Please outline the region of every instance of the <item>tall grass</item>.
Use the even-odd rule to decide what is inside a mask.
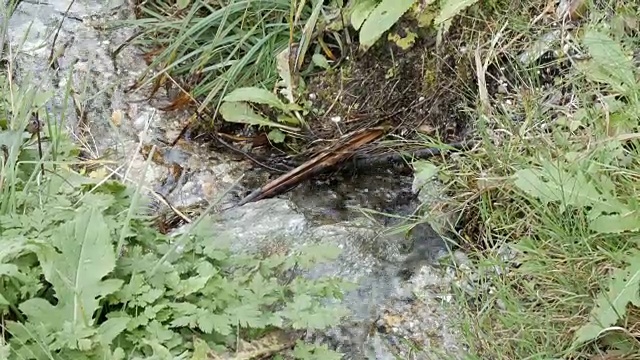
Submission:
[[[0,26],[0,38],[2,42],[0,48],[1,65],[0,70],[0,214],[9,214],[21,211],[21,206],[28,202],[44,203],[52,183],[43,179],[57,174],[58,167],[71,165],[76,162],[70,155],[71,141],[63,132],[66,112],[72,90],[73,82],[67,82],[64,88],[59,89],[62,105],[58,113],[48,112],[47,105],[53,98],[54,94],[32,79],[34,74],[25,69],[17,69],[18,56],[31,30],[30,25],[22,39],[16,39],[15,43],[9,44],[7,36],[9,21],[1,21]],[[0,17],[9,20],[19,2],[11,1],[2,5]],[[19,82],[13,77],[17,72],[21,74]]]
[[[277,54],[288,47],[294,36],[304,25],[303,21],[293,24],[297,9],[296,1],[282,0],[237,0],[211,1],[193,0],[186,9],[177,11],[169,2],[157,1],[144,2],[140,6],[141,12],[136,24],[143,29],[139,42],[144,48],[158,52],[149,66],[159,72],[148,76],[145,80],[163,84],[169,76],[175,79],[186,79],[187,89],[193,98],[201,100],[199,108],[217,107],[224,94],[238,87],[259,85],[268,88],[273,87],[278,78],[275,63]],[[310,14],[309,6],[303,6],[299,18],[304,19]]]

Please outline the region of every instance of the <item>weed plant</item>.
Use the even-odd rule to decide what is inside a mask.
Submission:
[[[638,359],[640,322],[640,254],[639,250],[640,210],[638,200],[640,174],[638,122],[640,118],[640,74],[634,55],[639,43],[636,20],[640,12],[637,3],[617,3],[601,7],[589,5],[589,17],[582,21],[575,37],[558,39],[559,54],[569,66],[551,65],[560,71],[550,84],[540,84],[540,75],[545,69],[527,67],[517,57],[546,33],[562,27],[563,23],[547,24],[544,32],[531,32],[531,16],[525,13],[530,30],[511,26],[524,23],[512,17],[494,26],[500,33],[491,35],[492,43],[477,50],[491,62],[507,58],[497,72],[478,66],[479,94],[488,94],[486,79],[499,76],[509,80],[500,96],[480,98],[477,109],[479,146],[464,156],[454,157],[438,169],[453,195],[451,204],[466,215],[466,230],[459,232],[459,240],[468,251],[476,266],[475,274],[465,277],[473,286],[459,289],[456,306],[463,308],[461,326],[472,356],[479,359]],[[531,4],[541,12],[544,3]]]

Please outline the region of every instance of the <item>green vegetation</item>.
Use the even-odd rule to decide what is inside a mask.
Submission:
[[[445,42],[457,16],[462,14],[486,25],[483,30],[461,28],[456,32],[476,69],[477,106],[467,110],[476,117],[475,130],[480,142],[470,151],[435,164],[421,163],[423,177],[439,176],[449,193],[448,209],[463,214],[458,239],[474,263],[473,274],[463,273],[471,286],[456,288],[461,327],[472,359],[637,359],[640,352],[640,206],[638,200],[640,173],[640,72],[638,64],[640,6],[634,1],[561,1],[566,7],[540,0],[527,2],[455,0],[425,1],[358,0],[348,1],[228,0],[220,1],[182,0],[175,2],[142,2],[136,23],[143,29],[138,41],[148,50],[151,70],[144,79],[155,82],[155,88],[174,82],[186,91],[173,100],[172,109],[195,99],[200,110],[217,109],[226,121],[270,128],[269,139],[280,142],[306,125],[305,82],[314,71],[330,71],[350,50],[345,25],[358,33],[360,51],[369,51],[386,40],[384,34],[405,15],[436,32],[439,45]],[[265,258],[230,253],[227,240],[206,228],[211,215],[204,215],[175,237],[160,234],[146,215],[140,191],[109,179],[97,180],[85,175],[75,147],[42,109],[50,94],[40,94],[28,86],[17,87],[4,68],[0,76],[0,311],[0,358],[19,359],[92,358],[206,358],[212,352],[235,351],[248,342],[257,353],[262,339],[302,329],[320,329],[338,322],[345,309],[326,305],[325,300],[339,299],[346,285],[330,279],[285,281],[282,275],[337,256],[332,249],[316,248],[288,257],[276,255]],[[298,343],[292,356],[302,359],[340,358],[325,348]],[[33,125],[37,118],[43,119],[41,154]],[[413,43],[418,32],[394,40]],[[552,62],[540,60],[552,52]]]
[[[491,27],[501,32],[485,34],[489,40],[476,52],[478,87],[477,126],[480,143],[473,151],[447,160],[438,167],[442,178],[447,183],[453,199],[449,209],[462,210],[463,221],[459,239],[475,262],[478,274],[472,274],[472,288],[460,289],[457,298],[463,310],[462,326],[471,354],[480,359],[637,359],[640,352],[640,251],[639,247],[640,211],[638,204],[640,169],[638,122],[640,118],[640,71],[636,55],[640,45],[637,21],[640,9],[636,2],[614,2],[598,5],[578,1],[587,14],[569,36],[559,35],[544,51],[556,51],[555,59],[548,63],[522,63],[519,57],[547,34],[563,26],[554,13],[542,14],[547,3],[535,1],[528,8],[517,10],[516,6],[493,4]],[[550,80],[542,78],[549,70],[557,72]],[[543,17],[534,25],[532,13]],[[505,83],[496,85],[499,76]]]
[[[257,85],[272,90],[277,81],[276,56],[287,48],[295,27],[304,26],[299,20],[309,18],[310,11],[303,1],[298,8],[290,0],[273,0],[265,1],[239,0],[215,2],[195,0],[185,2],[177,9],[173,2],[153,1],[141,3],[136,24],[142,28],[142,35],[137,43],[147,49],[151,58],[150,69],[160,69],[158,73],[147,76],[145,80],[154,82],[158,88],[174,78],[183,82],[183,86],[189,93],[189,98],[198,99],[201,110],[211,106],[217,108],[224,94],[238,87]]]
[[[153,81],[155,90],[165,85],[178,88],[180,92],[168,109],[175,109],[195,103],[200,111],[211,110],[219,111],[225,121],[272,128],[269,138],[276,143],[284,141],[284,132],[296,133],[306,125],[304,117],[309,111],[301,104],[305,89],[304,75],[329,69],[352,52],[351,45],[353,41],[346,33],[345,28],[357,30],[361,52],[366,51],[377,43],[385,32],[398,22],[406,12],[422,17],[418,20],[422,25],[437,28],[440,38],[450,28],[453,19],[478,0],[447,0],[419,2],[412,0],[354,0],[350,1],[264,0],[226,0],[214,2],[199,0],[186,0],[177,2],[151,1],[139,4],[138,19],[133,23],[143,30],[135,43],[146,49],[150,63],[149,72],[141,80],[141,84]],[[243,97],[230,100],[227,94],[236,90],[243,90]],[[272,93],[270,98],[283,97],[287,105],[276,99],[265,99],[261,91]],[[275,114],[269,114],[268,109],[275,110]]]
[[[238,341],[254,342],[276,331],[323,328],[338,321],[345,310],[335,306],[324,305],[324,299],[340,299],[345,284],[329,279],[309,281],[299,277],[286,279],[281,275],[294,271],[307,269],[322,260],[334,258],[338,252],[326,247],[316,247],[292,256],[276,255],[265,258],[231,253],[228,249],[229,241],[210,231],[208,226],[214,219],[204,215],[178,237],[166,237],[153,228],[136,191],[113,180],[88,178],[75,169],[83,164],[74,161],[75,149],[66,137],[56,134],[45,143],[45,157],[40,160],[35,139],[25,130],[32,111],[45,112],[30,102],[30,90],[22,89],[4,98],[2,119],[6,119],[0,133],[3,152],[0,176],[2,203],[0,218],[0,309],[3,337],[0,341],[0,353],[3,359],[67,359],[182,358],[205,359],[209,351],[221,352],[239,346]],[[328,349],[300,344],[294,355],[301,359],[314,358],[320,352],[329,357]],[[52,130],[50,122],[43,131]],[[42,175],[40,163],[46,171]]]

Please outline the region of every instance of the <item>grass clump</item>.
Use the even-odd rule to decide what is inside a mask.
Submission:
[[[503,32],[493,37],[494,43],[477,51],[489,58],[487,63],[503,62],[494,68],[478,66],[479,104],[477,112],[480,144],[464,156],[453,158],[444,171],[456,205],[464,211],[466,223],[459,233],[462,244],[469,250],[478,271],[470,287],[460,293],[464,334],[471,354],[480,359],[637,359],[640,352],[640,251],[639,247],[640,215],[638,200],[640,173],[638,122],[640,118],[640,72],[633,53],[640,43],[637,31],[611,7],[599,8],[591,6],[590,21],[583,21],[570,37],[558,39],[556,58],[546,64],[523,65],[510,47],[518,38],[525,49],[541,35],[510,29],[511,21],[495,26]],[[501,91],[491,90],[491,80],[502,78]],[[550,79],[540,80],[550,69],[556,72]],[[547,24],[549,31],[563,24]],[[637,15],[640,11],[636,3],[632,11]]]
[[[143,30],[138,44],[147,49],[150,61],[150,69],[161,69],[158,73],[146,79],[155,81],[157,88],[168,82],[170,76],[178,81],[189,93],[187,98],[181,93],[174,104],[178,106],[178,100],[201,99],[200,108],[217,107],[223,95],[237,88],[257,85],[272,90],[278,78],[276,67],[276,56],[288,47],[294,32],[293,18],[301,19],[296,26],[304,26],[304,21],[309,15],[310,7],[303,4],[298,8],[294,2],[287,0],[228,0],[215,2],[196,0],[190,1],[186,7],[177,9],[174,2],[154,1],[139,3],[136,23]]]

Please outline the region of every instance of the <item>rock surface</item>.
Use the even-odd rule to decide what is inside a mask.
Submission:
[[[221,213],[214,227],[222,234],[233,235],[235,249],[242,251],[276,251],[285,253],[312,244],[324,244],[339,247],[342,251],[340,257],[334,262],[313,268],[310,275],[335,277],[358,284],[357,289],[347,294],[344,303],[352,313],[347,321],[340,326],[317,336],[345,353],[348,359],[397,359],[421,359],[440,358],[443,354],[461,359],[461,349],[456,340],[456,333],[451,326],[450,311],[447,307],[451,299],[449,286],[456,279],[453,272],[431,266],[426,258],[408,282],[401,275],[407,257],[392,243],[398,239],[391,236],[379,236],[380,227],[363,218],[334,224],[318,225],[301,215],[289,201],[281,199],[267,199]],[[424,349],[416,354],[409,344]],[[438,258],[434,252],[431,258]],[[435,245],[437,251],[443,250]]]
[[[205,145],[189,144],[177,149],[164,149],[159,140],[172,141],[189,114],[164,113],[144,101],[145,92],[130,93],[126,91],[146,69],[136,48],[126,47],[115,58],[111,55],[134,32],[130,29],[105,30],[107,23],[127,17],[129,5],[120,0],[105,4],[100,1],[77,0],[60,28],[55,45],[59,52],[56,71],[47,65],[55,33],[70,0],[53,0],[41,4],[22,2],[9,23],[9,40],[16,57],[16,76],[19,81],[33,83],[55,94],[48,107],[93,158],[108,155],[118,163],[109,169],[122,179],[136,183],[144,178],[148,187],[160,192],[175,205],[185,205],[222,198],[229,200],[225,193],[247,168],[246,164],[212,152]],[[345,323],[322,334],[311,334],[309,340],[325,341],[342,351],[347,359],[433,359],[445,354],[453,358],[463,358],[456,334],[451,324],[449,285],[455,278],[454,274],[428,265],[443,250],[442,241],[427,228],[418,228],[412,234],[427,241],[420,251],[427,253],[408,282],[401,274],[407,255],[400,246],[404,239],[402,235],[381,235],[381,226],[364,217],[335,218],[319,223],[293,203],[284,199],[267,199],[220,213],[214,226],[222,233],[232,234],[236,251],[287,251],[308,244],[331,244],[343,249],[340,258],[333,263],[313,269],[309,276],[333,276],[357,283],[359,287],[345,298],[345,302],[352,314]],[[158,145],[169,167],[151,162],[147,165],[141,150],[151,144]],[[71,87],[77,95],[74,106],[65,106],[64,89]],[[183,171],[168,187],[166,179],[171,176],[170,164],[180,164]],[[399,194],[386,195],[389,201]],[[298,199],[306,199],[303,191]]]

